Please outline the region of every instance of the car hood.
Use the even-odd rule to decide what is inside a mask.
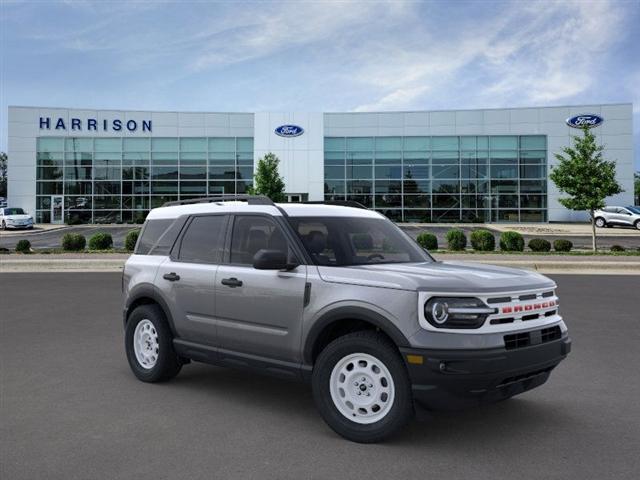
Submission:
[[[513,268],[466,262],[426,262],[422,263],[398,264],[385,264],[345,267],[318,267],[321,278],[328,282],[417,291],[488,293],[533,289],[554,288],[555,284],[551,279],[532,271]]]
[[[31,215],[25,214],[18,214],[14,215],[5,215],[4,218],[10,220],[27,220],[31,218]]]

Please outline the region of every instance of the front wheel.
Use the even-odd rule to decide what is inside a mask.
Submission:
[[[182,363],[173,348],[171,331],[168,326],[165,315],[160,307],[156,305],[141,305],[133,310],[129,316],[125,330],[125,348],[128,361],[133,372],[138,379],[145,382],[157,382],[171,379],[177,375],[182,367]]]
[[[335,340],[324,349],[319,356],[314,367],[312,381],[314,399],[320,413],[329,426],[337,433],[350,440],[362,443],[371,443],[380,441],[392,435],[405,425],[413,416],[413,403],[410,383],[406,369],[396,348],[385,336],[374,332],[364,331],[346,335]]]
[[[600,218],[596,218],[595,223],[595,224],[598,228],[602,228],[606,226],[606,221],[602,218],[598,217]]]

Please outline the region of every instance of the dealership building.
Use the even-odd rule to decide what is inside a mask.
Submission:
[[[571,137],[582,133],[571,126],[591,125],[599,143],[605,146],[604,158],[617,161],[616,175],[625,192],[608,200],[611,204],[633,204],[633,171],[632,104],[622,104],[470,110],[357,113],[284,112],[245,113],[125,111],[30,107],[8,107],[8,204],[33,214],[37,223],[61,223],[67,221],[108,223],[141,221],[149,210],[174,200],[245,193],[259,159],[270,151],[278,156],[289,201],[352,200],[379,211],[399,222],[551,222],[585,220],[585,213],[569,211],[559,204],[559,193],[547,175],[556,162],[554,154],[573,143]]]

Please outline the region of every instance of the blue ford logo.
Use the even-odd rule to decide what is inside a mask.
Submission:
[[[305,132],[303,128],[295,125],[283,125],[276,128],[275,131],[276,134],[282,137],[296,137],[301,135]]]
[[[592,128],[600,125],[604,120],[601,116],[594,114],[581,114],[569,118],[565,121],[570,127],[577,128]]]

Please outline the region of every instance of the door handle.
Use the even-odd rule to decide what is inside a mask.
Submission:
[[[163,275],[163,278],[171,282],[180,280],[180,276],[175,273],[176,272],[170,272],[172,273],[167,273]]]
[[[230,278],[222,279],[221,283],[224,285],[231,287],[231,288],[240,287],[243,285],[243,282],[234,277]]]

